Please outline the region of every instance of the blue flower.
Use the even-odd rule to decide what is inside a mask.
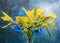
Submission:
[[[21,27],[18,25],[16,25],[15,28],[15,32],[21,32]]]
[[[26,16],[26,14],[24,10],[20,10],[18,14],[18,16]]]
[[[32,34],[39,36],[41,34],[42,30],[42,28],[38,29],[39,30],[32,29]]]

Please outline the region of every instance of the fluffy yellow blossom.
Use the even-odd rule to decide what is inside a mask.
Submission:
[[[53,13],[50,13],[49,17],[55,19],[56,17],[57,16]]]
[[[3,11],[1,12],[5,15],[4,16],[0,18],[3,19],[5,21],[9,21],[14,22],[11,17],[7,16],[9,15]]]
[[[27,15],[30,20],[35,19],[34,11],[33,10],[31,11],[27,11]]]
[[[34,20],[39,17],[40,17],[40,18],[44,16],[45,12],[45,11],[40,10],[42,9],[36,9],[34,8],[33,10],[29,10],[29,11],[24,8],[22,9],[26,12],[27,16],[30,20]]]
[[[20,16],[20,20],[22,20],[26,22],[30,22],[29,21],[28,17],[23,17],[25,16],[21,17]]]
[[[48,27],[50,26],[46,23],[43,23],[42,26],[44,27]]]
[[[15,19],[16,24],[20,24],[20,17],[18,16],[16,16],[16,21]]]
[[[21,26],[27,27],[29,22],[29,19],[27,17],[23,16],[24,17],[18,16],[16,16],[16,21],[14,21],[18,24],[22,24],[20,23],[24,24]]]
[[[22,16],[24,17],[20,17],[20,21],[21,20],[24,27],[28,27],[28,25],[30,21],[28,17],[26,17]]]
[[[37,9],[36,14],[41,17],[44,16],[45,12],[45,11],[40,10],[42,9]]]

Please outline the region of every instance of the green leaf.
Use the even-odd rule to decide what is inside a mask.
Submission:
[[[49,30],[48,29],[48,28],[46,28],[47,31],[50,38],[51,34]]]

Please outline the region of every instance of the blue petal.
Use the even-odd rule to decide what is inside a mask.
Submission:
[[[18,26],[16,23],[15,28],[20,28],[19,25]]]
[[[41,34],[42,30],[41,28],[36,31],[35,29],[32,30],[32,34],[37,35],[37,36]]]
[[[15,27],[15,32],[21,32],[21,26],[20,28],[17,24]]]
[[[19,11],[18,16],[26,16],[26,14],[24,10],[20,10],[22,11]]]
[[[15,32],[21,32],[21,30],[15,29]]]

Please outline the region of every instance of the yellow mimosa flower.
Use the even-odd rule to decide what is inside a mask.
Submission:
[[[29,21],[28,17],[23,17],[25,16],[21,17],[20,16],[20,20],[25,20],[23,21],[29,22]]]
[[[5,21],[9,21],[9,19],[5,16],[1,17],[1,19],[3,19]]]
[[[22,21],[24,27],[28,27],[28,24],[30,21],[28,17],[23,17],[25,16],[21,17],[20,18],[21,22]]]
[[[56,15],[54,13],[50,13],[49,17],[53,18],[54,20],[56,17]]]
[[[35,18],[33,12],[29,11],[27,13],[28,18],[31,20]]]
[[[36,9],[34,9],[30,11],[26,11],[27,16],[30,20],[35,19],[35,11],[34,10]]]
[[[36,14],[41,17],[44,16],[45,12],[45,11],[40,10],[42,9],[37,9],[37,10]]]
[[[42,26],[44,27],[48,27],[50,26],[46,23],[43,23]]]
[[[7,16],[9,15],[3,11],[1,12],[5,15],[4,16],[0,18],[3,19],[5,21],[9,21],[14,22],[11,17]]]
[[[20,17],[18,16],[16,16],[16,21],[15,19],[16,24],[20,24]]]

